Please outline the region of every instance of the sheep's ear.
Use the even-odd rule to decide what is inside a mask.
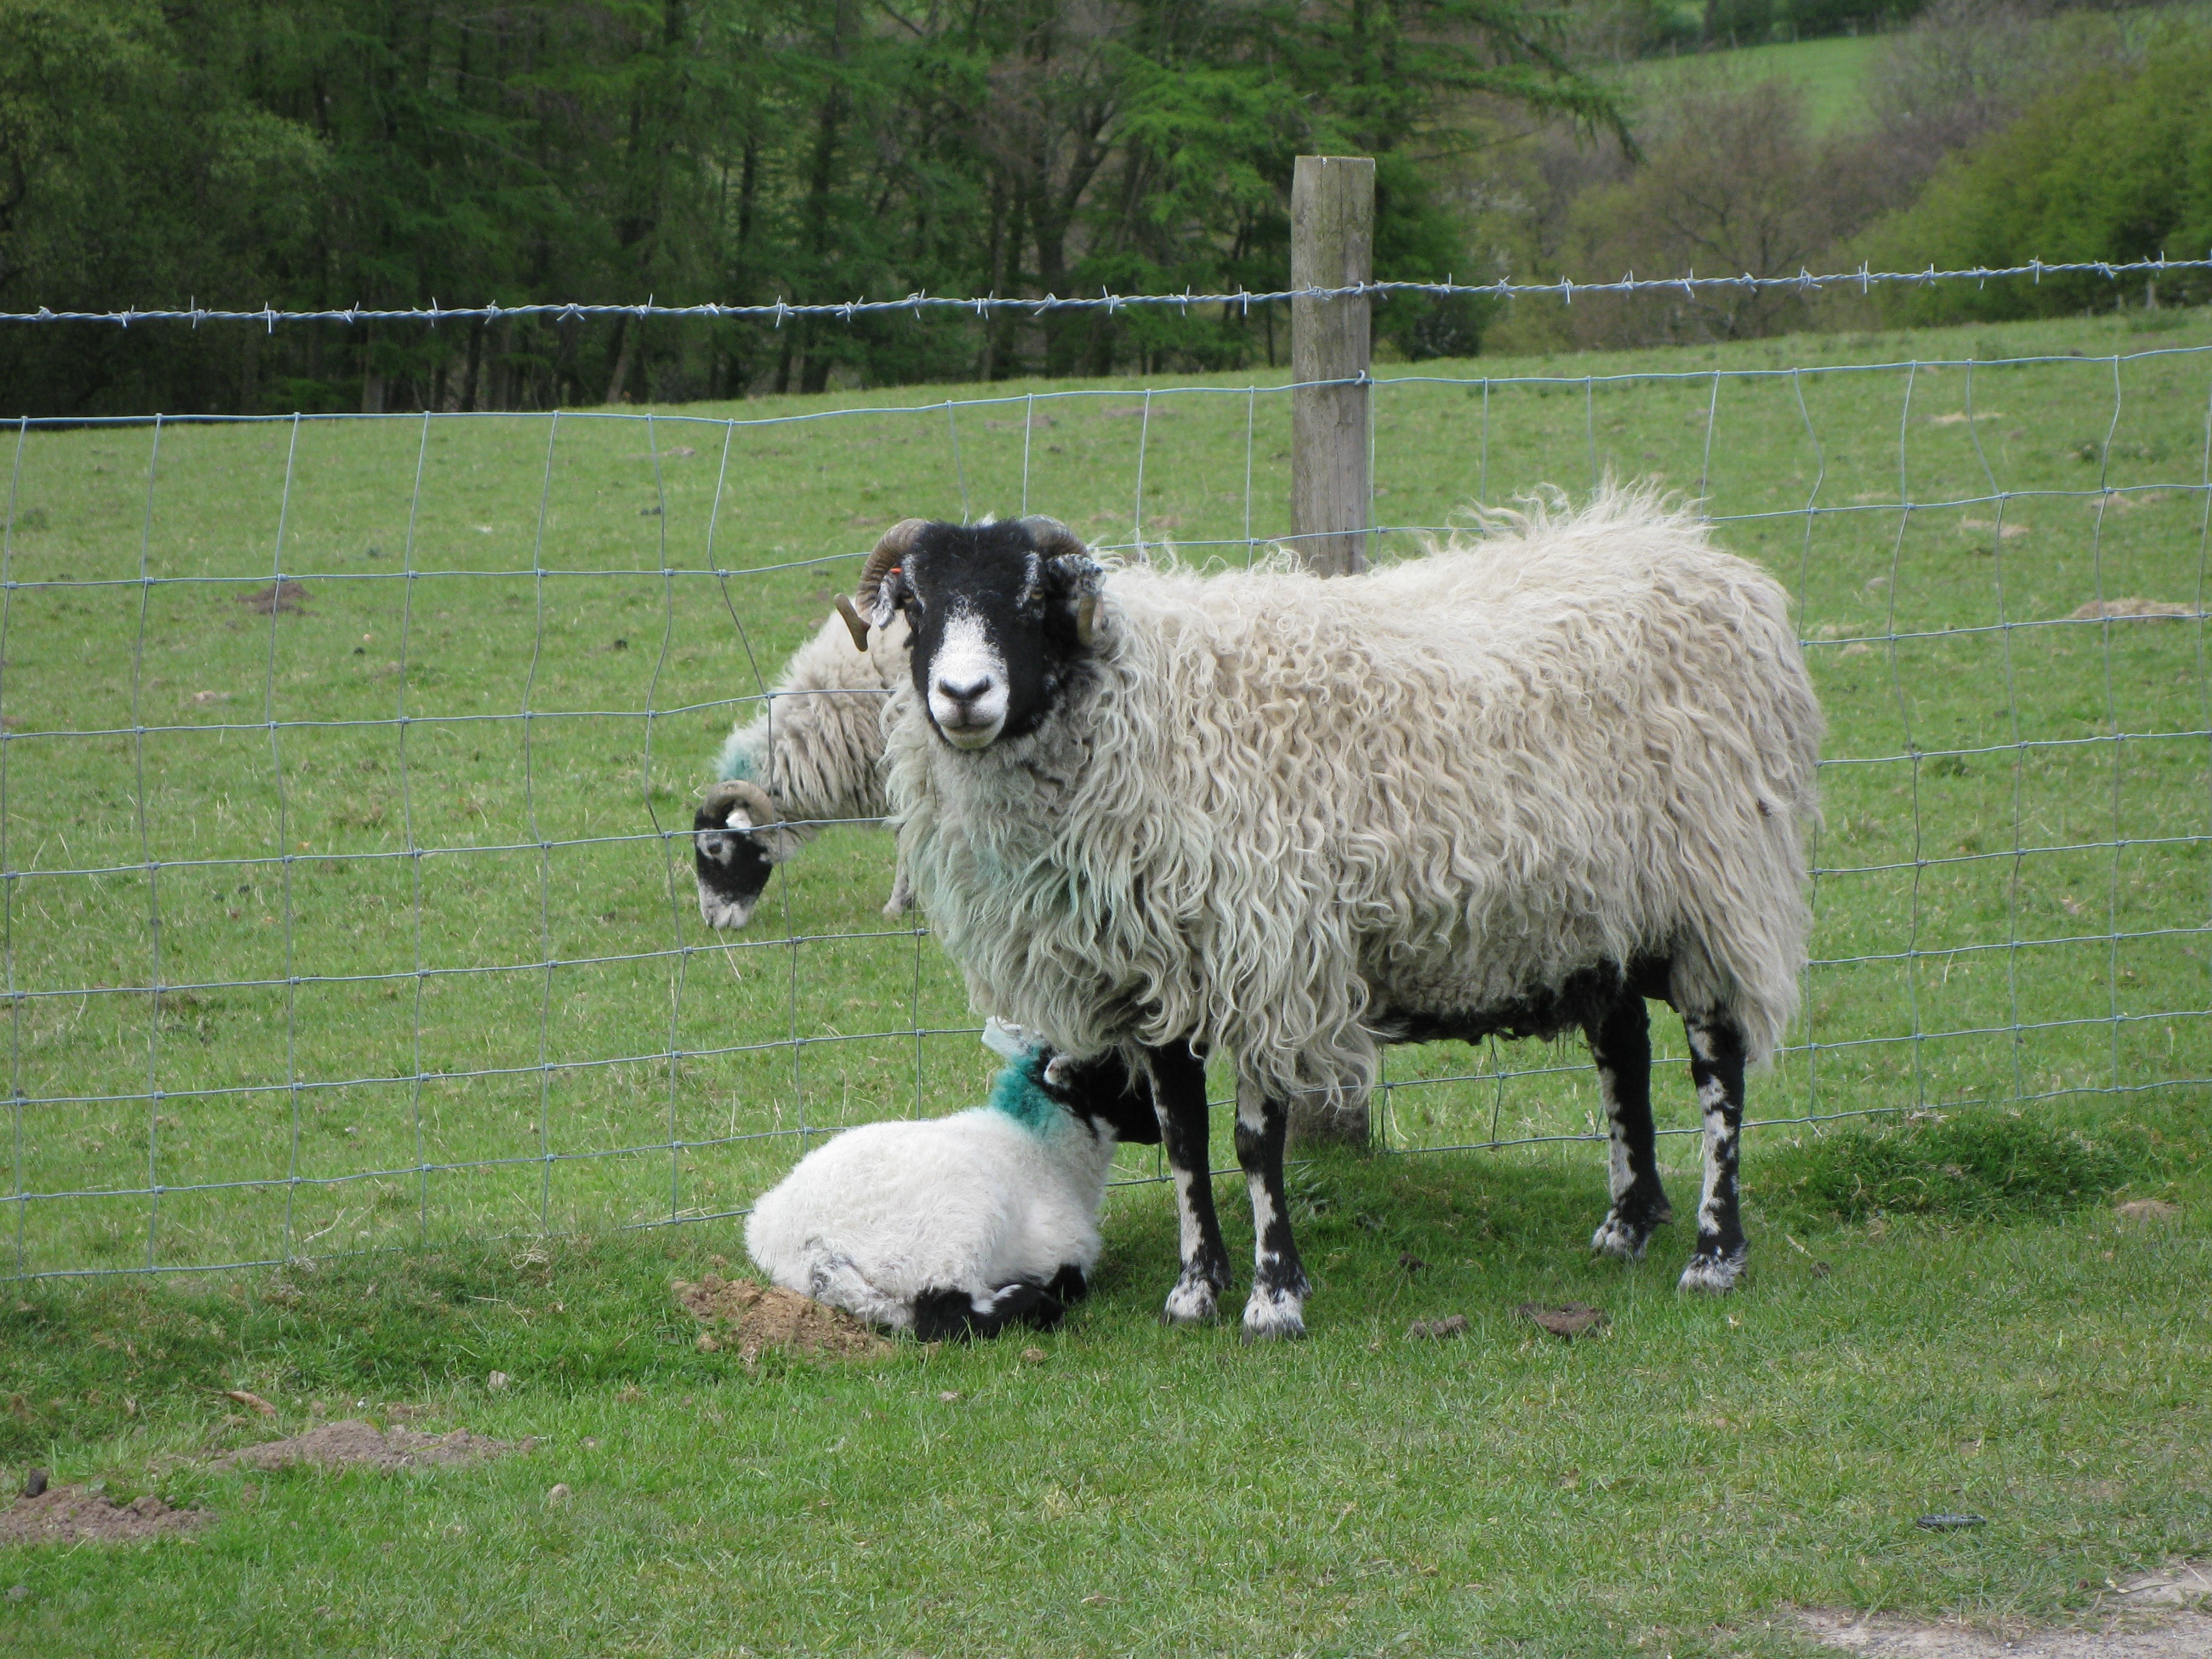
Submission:
[[[1087,553],[1079,552],[1050,558],[1046,563],[1046,584],[1053,603],[1070,620],[1079,647],[1091,647],[1101,631],[1106,609],[1101,591],[1103,572]]]
[[[888,628],[910,592],[903,566],[894,566],[883,575],[877,586],[867,619],[878,629]]]

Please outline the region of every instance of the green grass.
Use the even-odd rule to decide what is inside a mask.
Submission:
[[[1018,1340],[842,1369],[700,1353],[666,1287],[738,1248],[732,1226],[373,1257],[199,1285],[131,1280],[26,1286],[0,1329],[10,1463],[210,1507],[218,1519],[187,1543],[11,1552],[0,1563],[0,1650],[28,1653],[1281,1653],[1807,1655],[1778,1625],[1792,1605],[1844,1605],[2064,1621],[2112,1575],[2207,1544],[2202,1411],[2208,1368],[2203,1168],[2173,1152],[2175,1219],[2116,1224],[2100,1200],[2070,1221],[2002,1228],[1911,1220],[1808,1229],[1791,1249],[1764,1214],[1756,1281],[1725,1303],[1676,1295],[1670,1237],[1650,1265],[1626,1272],[1578,1249],[1596,1208],[1593,1160],[1556,1152],[1501,1160],[1320,1159],[1299,1174],[1303,1231],[1321,1281],[1309,1344],[1247,1350],[1231,1330],[1166,1331],[1151,1316],[1173,1267],[1171,1215],[1158,1188],[1124,1189],[1111,1206],[1103,1287],[1030,1364]],[[236,1474],[204,1468],[216,1449],[396,1400],[428,1404],[430,1424],[543,1440],[536,1453],[475,1470]],[[1596,1301],[1612,1315],[1603,1336],[1568,1346],[1514,1318],[1528,1299]],[[216,1390],[238,1386],[276,1401],[282,1422],[240,1425]],[[1451,1311],[1471,1318],[1458,1342],[1407,1342],[1408,1322]],[[1978,1534],[1923,1534],[1915,1516],[1963,1508],[1990,1517]],[[1764,1155],[1759,1180],[1787,1189],[1807,1151]]]
[[[1882,35],[1869,34],[1747,46],[1731,50],[1642,59],[1626,67],[1627,83],[1632,91],[1647,97],[1662,97],[1685,76],[1723,72],[1747,84],[1772,78],[1790,79],[1804,88],[1812,129],[1817,135],[1862,125],[1869,118],[1863,88],[1868,69],[1887,42]]]
[[[666,1285],[740,1252],[735,1221],[619,1230],[738,1210],[822,1127],[980,1099],[989,1063],[928,938],[878,918],[891,858],[880,831],[841,828],[786,870],[752,933],[732,943],[699,927],[679,830],[733,708],[822,617],[880,526],[900,514],[1047,509],[1109,543],[1142,535],[1237,558],[1255,537],[1287,529],[1287,405],[1279,393],[1144,385],[866,394],[742,407],[810,423],[726,426],[708,412],[175,428],[134,429],[32,434],[16,469],[0,650],[11,1079],[5,1245],[29,1273],[310,1257],[273,1275],[21,1281],[0,1303],[0,1458],[210,1504],[221,1518],[191,1543],[12,1555],[0,1639],[9,1650],[247,1651],[1802,1653],[1773,1622],[1795,1602],[2069,1618],[2111,1571],[2204,1547],[2206,957],[2207,677],[2197,622],[2047,626],[2097,593],[2194,603],[2203,590],[2206,357],[2112,355],[2212,343],[2212,317],[2169,313],[1902,336],[1832,336],[1677,354],[1437,365],[1376,393],[1377,507],[1394,525],[1440,525],[1461,502],[1620,471],[1707,494],[1724,540],[1790,583],[1830,721],[1814,957],[1796,1046],[1755,1091],[1747,1168],[1759,1278],[1727,1304],[1678,1300],[1679,1226],[1638,1270],[1585,1261],[1603,1177],[1593,1147],[1316,1162],[1297,1175],[1297,1223],[1318,1282],[1310,1345],[1263,1352],[1151,1322],[1172,1272],[1172,1210],[1158,1185],[1115,1192],[1103,1291],[1030,1367],[1011,1343],[832,1370],[698,1353]],[[548,1437],[531,1459],[396,1476],[209,1474],[232,1386],[307,1413],[410,1398],[485,1432]],[[1577,1049],[1398,1050],[1381,1128],[1395,1152],[1589,1131],[1597,1106]],[[1569,1347],[1513,1322],[1525,1299],[1600,1301],[1611,1334]],[[270,618],[239,603],[281,565],[309,589],[307,612]],[[2117,1226],[2107,1200],[2154,1193],[2181,1206],[2171,1222]],[[1408,1320],[1455,1310],[1474,1322],[1459,1344],[1407,1344]],[[1991,1516],[1980,1534],[1923,1535],[1914,1516],[1962,1507]],[[1664,1127],[1694,1122],[1674,1066],[1658,1091]],[[1678,1200],[1693,1177],[1694,1141],[1662,1143]],[[1932,1110],[1894,1128],[1802,1121]]]
[[[137,428],[33,434],[21,444],[0,636],[10,1079],[0,1264],[36,1272],[210,1264],[730,1212],[789,1164],[805,1131],[979,1100],[988,1070],[955,975],[921,933],[878,918],[891,857],[880,830],[840,828],[790,866],[745,936],[712,937],[698,923],[681,830],[731,714],[820,618],[880,526],[901,514],[1048,508],[1109,544],[1141,533],[1236,559],[1255,538],[1287,530],[1287,399],[1221,377],[1193,387],[1017,388],[948,409],[931,390],[744,406],[748,421],[611,414],[179,428]],[[2212,318],[2172,313],[1910,336],[1831,336],[1682,353],[1430,366],[1376,393],[1377,510],[1395,525],[1440,526],[1464,502],[1620,471],[1707,495],[1724,544],[1769,564],[1791,587],[1829,720],[1814,956],[1794,1048],[1753,1097],[1765,1118],[2015,1101],[2054,1121],[2092,1121],[2123,1092],[2208,1078],[2206,673],[2197,621],[2054,625],[2097,594],[2194,604],[2203,580],[2206,357]],[[1383,1129],[1400,1148],[1588,1132],[1598,1109],[1580,1054],[1533,1046],[1396,1051]],[[240,603],[277,568],[307,586],[307,612],[269,617]],[[1970,372],[1960,360],[2046,353],[2051,362]],[[1692,1126],[1686,1091],[1666,1089],[1666,1126]]]

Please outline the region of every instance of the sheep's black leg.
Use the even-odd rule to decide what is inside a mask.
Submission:
[[[1723,1014],[1684,1015],[1703,1122],[1704,1185],[1698,1218],[1698,1236],[1695,1253],[1680,1280],[1681,1289],[1725,1291],[1735,1287],[1746,1265],[1747,1246],[1739,1210],[1738,1164],[1744,1101],[1745,1048],[1741,1031]]]
[[[1179,1218],[1181,1273],[1163,1309],[1162,1320],[1176,1325],[1209,1322],[1217,1316],[1219,1295],[1231,1285],[1230,1265],[1212,1192],[1204,1056],[1184,1043],[1146,1050],[1154,1077],[1154,1103],[1162,1132],[1162,1142],[1176,1191]]]
[[[1086,1297],[1090,1287],[1084,1269],[1073,1264],[1063,1264],[1045,1285],[1044,1290],[1065,1306],[1071,1306]]]
[[[1253,1208],[1255,1229],[1255,1279],[1243,1319],[1246,1340],[1291,1340],[1304,1337],[1303,1302],[1310,1291],[1292,1236],[1285,1200],[1283,1159],[1287,1120],[1285,1104],[1240,1079],[1235,1138],[1240,1164],[1245,1173]]]
[[[1065,1316],[1064,1304],[1046,1287],[1019,1281],[975,1297],[962,1290],[930,1291],[915,1297],[913,1332],[921,1341],[961,1340],[994,1336],[1016,1324],[1046,1331],[1056,1328]]]
[[[1655,1229],[1673,1218],[1656,1166],[1655,1129],[1650,1092],[1650,1053],[1648,1014],[1643,994],[1625,986],[1617,1000],[1585,1028],[1610,1128],[1610,1210],[1591,1240],[1593,1250],[1629,1261],[1641,1259]]]

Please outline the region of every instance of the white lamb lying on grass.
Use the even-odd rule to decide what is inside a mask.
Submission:
[[[984,1041],[1007,1059],[985,1105],[934,1120],[879,1121],[843,1131],[811,1152],[757,1203],[746,1225],[745,1247],[752,1259],[777,1285],[927,1341],[989,1335],[1017,1323],[1048,1330],[1085,1291],[1103,1246],[1097,1219],[1116,1145],[1122,1140],[1157,1144],[1160,1133],[1149,1087],[1110,1058],[1079,1066],[993,1021]]]

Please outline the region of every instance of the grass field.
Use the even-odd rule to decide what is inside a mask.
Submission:
[[[1172,1212],[1156,1185],[1115,1194],[1105,1290],[1030,1368],[1008,1346],[829,1372],[696,1353],[666,1284],[737,1249],[737,1211],[823,1127],[978,1099],[988,1066],[952,977],[922,932],[880,921],[890,850],[878,830],[839,827],[791,866],[737,942],[699,927],[680,833],[719,738],[896,516],[1047,509],[1097,540],[1233,558],[1287,527],[1287,400],[1267,382],[924,390],[673,412],[167,427],[31,433],[14,461],[0,647],[14,1261],[27,1273],[321,1258],[275,1277],[21,1284],[0,1356],[8,1456],[211,1503],[222,1518],[193,1544],[22,1557],[0,1641],[42,1651],[1113,1651],[1794,1652],[1770,1620],[1793,1601],[2062,1615],[2117,1567],[2202,1544],[2205,1124],[2208,690],[2200,620],[2067,621],[2100,595],[2203,606],[2212,317],[2172,313],[1952,332],[1784,340],[1695,353],[1436,366],[1376,392],[1377,514],[1400,527],[1611,469],[1705,494],[1723,538],[1788,581],[1832,725],[1808,1012],[1776,1073],[1755,1085],[1747,1176],[1760,1281],[1724,1307],[1675,1301],[1676,1239],[1628,1275],[1582,1259],[1603,1177],[1589,1146],[1309,1165],[1297,1204],[1318,1279],[1312,1344],[1284,1354],[1149,1324],[1171,1271]],[[243,1480],[191,1468],[235,1385],[285,1409],[414,1397],[486,1431],[550,1436],[539,1454],[480,1471]],[[1393,1151],[1587,1133],[1596,1106],[1577,1049],[1399,1050],[1380,1122]],[[1602,1300],[1612,1334],[1572,1348],[1518,1333],[1517,1301]],[[2115,1227],[2104,1198],[2155,1193],[2182,1210],[2148,1230]],[[1407,1318],[1457,1309],[1475,1322],[1459,1346],[1403,1343]],[[1928,1508],[1984,1506],[1987,1532],[1936,1540],[1910,1528]],[[1833,1114],[1934,1112],[1873,1142]],[[300,611],[251,605],[279,569],[305,587]],[[1662,1123],[1691,1124],[1687,1087],[1668,1080]],[[1679,1193],[1693,1145],[1664,1147]]]
[[[192,1289],[139,1279],[28,1287],[0,1319],[0,1386],[21,1404],[1,1422],[11,1462],[215,1511],[189,1542],[0,1552],[0,1650],[28,1654],[1478,1654],[1536,1659],[1811,1655],[1787,1626],[1791,1607],[1837,1605],[2063,1623],[2087,1613],[2107,1577],[2207,1546],[2203,1166],[2160,1189],[2183,1205],[2171,1220],[2116,1224],[2100,1206],[2066,1221],[1840,1223],[1764,1206],[1755,1284],[1727,1302],[1679,1297],[1669,1259],[1624,1273],[1579,1249],[1596,1207],[1595,1160],[1554,1152],[1487,1160],[1320,1160],[1300,1173],[1303,1232],[1321,1277],[1308,1344],[1246,1350],[1231,1329],[1167,1331],[1152,1316],[1174,1268],[1171,1218],[1156,1188],[1123,1188],[1111,1212],[1103,1290],[1027,1364],[1018,1340],[840,1369],[699,1353],[667,1288],[736,1245],[728,1227],[362,1259]],[[536,1452],[476,1469],[212,1474],[211,1450],[397,1400],[428,1405],[428,1425],[543,1438]],[[1568,1346],[1513,1316],[1526,1298],[1591,1300],[1611,1313],[1606,1334]],[[1753,1159],[1767,1192],[1852,1174],[1803,1147]],[[280,1404],[280,1423],[224,1421],[222,1388],[250,1388]],[[1457,1310],[1471,1316],[1459,1341],[1409,1342],[1407,1321]],[[1936,1536],[1913,1526],[1931,1510],[1986,1515],[1982,1531]]]
[[[901,514],[1050,509],[1105,544],[1172,538],[1190,557],[1231,556],[1287,528],[1287,398],[1224,380],[1194,386],[1021,389],[947,405],[930,393],[745,406],[742,416],[399,418],[163,428],[85,428],[20,440],[0,639],[14,1202],[1,1214],[23,1272],[186,1266],[732,1211],[789,1162],[805,1131],[979,1098],[988,1066],[952,974],[917,929],[880,921],[890,854],[880,830],[832,830],[732,943],[699,925],[681,836],[720,732],[811,628],[883,524]],[[2125,1105],[2106,1094],[2208,1077],[2206,684],[2200,621],[2068,622],[2100,595],[2197,605],[2205,560],[2206,319],[2166,313],[2152,335],[2115,319],[1922,337],[1799,339],[1678,356],[1449,365],[1376,393],[1377,512],[1393,525],[1441,526],[1463,504],[1552,483],[1583,490],[1607,468],[1706,493],[1725,543],[1771,565],[1790,586],[1830,720],[1814,951],[1803,1022],[1754,1112],[1777,1118],[1996,1100],[2093,1116]],[[1445,1048],[1393,1055],[1386,1131],[1401,1149],[1588,1131],[1596,1107],[1578,1049]],[[306,596],[302,611],[253,608],[280,567]],[[1970,372],[1964,360],[2039,354],[2048,361]]]
[[[1662,95],[1669,83],[1686,75],[1722,72],[1739,78],[1747,84],[1777,77],[1796,81],[1804,88],[1811,125],[1815,134],[1863,125],[1869,116],[1863,91],[1869,66],[1887,42],[1881,34],[1868,34],[1748,46],[1728,51],[1642,59],[1626,67],[1630,90]]]

